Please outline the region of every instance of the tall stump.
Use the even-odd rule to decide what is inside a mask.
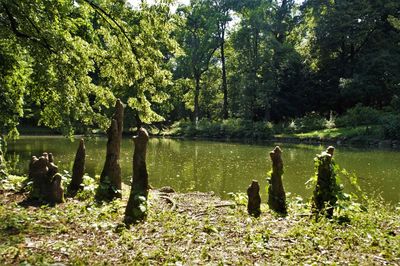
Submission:
[[[260,189],[260,187],[258,181],[254,180],[253,180],[251,185],[248,187],[247,191],[248,199],[248,203],[247,208],[249,215],[256,217],[256,218],[260,216],[261,212],[260,206],[261,202],[261,198],[259,193]]]
[[[3,155],[3,151],[4,149],[5,143],[1,135],[0,137],[0,178],[3,177],[7,176],[7,169],[5,159]]]
[[[60,203],[64,202],[64,192],[61,186],[61,175],[57,173],[59,168],[54,164],[54,160],[52,154],[43,153],[41,157],[37,158],[36,156],[33,156],[29,167],[29,174],[28,178],[33,184],[33,188],[30,196],[35,199],[39,199],[52,204],[56,203]]]
[[[101,200],[105,200],[109,201],[115,198],[121,198],[121,169],[119,161],[120,155],[120,149],[122,138],[123,125],[124,109],[122,102],[118,99],[116,102],[115,109],[116,109],[112,119],[110,127],[107,132],[108,137],[106,158],[105,162],[100,178],[100,184],[96,194],[96,199]]]
[[[325,211],[328,218],[332,218],[335,205],[337,201],[337,195],[339,187],[337,185],[336,180],[336,176],[334,168],[333,156],[334,152],[334,147],[330,146],[323,152],[314,159],[316,163],[317,183],[313,193],[313,212],[317,214]]]
[[[276,146],[274,150],[270,152],[270,156],[272,163],[272,169],[270,179],[268,180],[269,184],[268,191],[268,204],[271,209],[279,213],[283,214],[287,214],[286,197],[282,181],[283,169],[283,162],[281,157],[282,151],[279,146]]]
[[[81,187],[85,170],[85,158],[86,150],[85,146],[84,141],[85,140],[81,139],[77,150],[73,166],[71,182],[68,187],[68,195],[73,197],[82,187]]]
[[[124,222],[128,225],[142,220],[146,218],[147,214],[148,181],[148,174],[146,166],[146,157],[147,145],[149,138],[147,131],[143,128],[138,129],[138,135],[134,139],[134,145],[133,168],[133,175],[130,195],[126,209]]]

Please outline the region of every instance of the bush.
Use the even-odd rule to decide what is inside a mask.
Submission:
[[[364,125],[373,125],[380,124],[381,122],[381,118],[382,112],[371,107],[364,106],[360,104],[359,104],[354,107],[346,111],[345,115],[344,115],[336,120],[336,124],[340,127],[354,127]]]
[[[400,140],[400,115],[391,114],[384,116],[382,119],[383,129],[384,137],[388,139],[393,139]]]
[[[238,119],[230,119],[219,121],[211,121],[207,119],[203,119],[198,122],[197,129],[194,123],[185,121],[179,122],[180,130],[178,130],[178,134],[184,136],[191,137],[220,138],[249,138],[266,139],[272,137],[273,133],[273,125],[268,122],[254,122],[246,120]]]
[[[304,132],[323,129],[325,128],[326,119],[322,116],[316,112],[312,112],[308,114],[301,118],[299,118],[294,121],[296,129],[299,132]]]

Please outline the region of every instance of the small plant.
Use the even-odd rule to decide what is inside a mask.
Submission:
[[[230,197],[235,203],[237,205],[247,206],[248,198],[246,194],[244,193],[235,193],[231,192],[227,194],[230,196]]]
[[[83,181],[82,186],[83,184],[83,189],[82,189],[77,193],[76,198],[80,200],[85,200],[93,198],[95,196],[97,187],[98,186],[95,178],[93,178],[85,174],[83,177]],[[98,181],[99,177],[99,175],[97,178]]]

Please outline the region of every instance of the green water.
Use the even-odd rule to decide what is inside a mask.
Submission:
[[[196,191],[213,191],[226,199],[228,192],[245,192],[252,179],[257,179],[264,188],[266,184],[266,174],[270,168],[269,151],[273,150],[274,144],[258,145],[204,141],[197,141],[162,139],[151,139],[149,143],[147,159],[150,183],[154,187],[170,186],[179,192]],[[366,193],[371,196],[380,196],[389,202],[396,203],[400,201],[400,172],[399,168],[400,152],[389,150],[378,150],[338,147],[335,153],[336,162],[343,168],[356,173],[359,178],[359,184]],[[8,144],[7,158],[18,162],[17,168],[26,173],[31,155],[39,155],[43,152],[52,152],[61,171],[66,170],[70,172],[78,144],[77,140],[73,141],[60,137],[24,137]],[[321,146],[282,144],[284,165],[285,165],[284,184],[286,192],[310,198],[312,191],[306,188],[305,183],[313,174],[313,158],[318,153],[326,148]],[[106,139],[100,138],[86,141],[87,158],[86,171],[91,177],[100,174],[104,163],[106,144]],[[121,163],[123,179],[126,183],[131,179],[132,169],[133,141],[124,138],[121,150]],[[345,182],[346,190],[350,191],[349,185]],[[263,198],[266,192],[262,188]]]

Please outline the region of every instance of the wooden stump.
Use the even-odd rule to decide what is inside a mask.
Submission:
[[[3,150],[2,139],[0,136],[0,177],[7,176],[7,169],[5,161],[3,154]]]
[[[133,168],[133,175],[130,195],[126,209],[124,222],[128,225],[142,220],[146,218],[147,214],[148,181],[148,174],[146,166],[146,153],[149,136],[147,132],[143,127],[138,130],[138,135],[134,139],[134,145]]]
[[[106,158],[105,162],[100,178],[100,184],[96,194],[96,199],[101,200],[105,200],[109,201],[115,198],[121,198],[121,169],[119,161],[120,155],[120,148],[122,139],[123,123],[124,110],[122,102],[118,99],[115,106],[116,111],[115,111],[110,127],[107,132],[108,137]]]
[[[272,163],[272,167],[271,176],[269,180],[268,195],[268,205],[272,210],[282,214],[286,214],[287,212],[286,201],[286,197],[282,181],[283,169],[283,162],[281,157],[282,151],[279,146],[276,146],[274,150],[270,152],[270,156]]]
[[[334,147],[329,146],[325,152],[323,152],[314,159],[316,161],[317,183],[313,195],[313,212],[317,214],[325,211],[328,218],[332,218],[335,205],[337,201],[337,193],[338,187],[336,181],[336,175],[334,169],[333,155],[334,153]]]
[[[85,140],[81,139],[77,150],[76,154],[72,171],[72,176],[71,181],[68,187],[68,195],[72,197],[74,197],[76,194],[82,187],[81,187],[85,170],[85,156],[86,152],[84,141]]]
[[[247,188],[248,202],[247,209],[249,214],[257,218],[258,217],[260,216],[261,212],[260,206],[261,202],[261,198],[259,193],[260,189],[260,187],[258,181],[254,180],[253,180],[251,185]]]
[[[61,185],[61,175],[56,172],[58,172],[58,168],[54,163],[53,157],[51,153],[44,153],[41,157],[37,158],[36,156],[33,156],[29,167],[29,180],[33,182],[33,189],[31,195],[32,198],[36,198],[44,201],[50,203],[60,203],[64,202],[64,194],[63,189]]]

